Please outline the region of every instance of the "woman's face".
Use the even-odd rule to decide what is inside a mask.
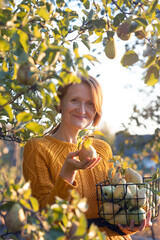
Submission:
[[[84,83],[79,83],[81,84],[75,84],[70,86],[67,90],[66,94],[63,98],[60,107],[62,115],[62,123],[63,125],[64,123],[67,128],[75,128],[78,130],[83,129],[89,126],[93,120],[95,116],[96,113],[92,95],[91,90],[89,85]]]

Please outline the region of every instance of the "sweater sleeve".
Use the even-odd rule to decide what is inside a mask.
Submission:
[[[49,166],[47,166],[46,159],[47,156],[45,148],[41,148],[41,145],[35,140],[37,139],[33,139],[29,141],[28,141],[26,145],[24,146],[23,157],[23,174],[26,181],[30,181],[33,196],[36,197],[39,202],[40,206],[40,208],[44,208],[47,204],[53,204],[55,199],[55,195],[63,199],[68,200],[70,199],[70,190],[71,190],[77,187],[77,185],[75,181],[72,185],[59,176],[55,178],[55,183],[51,177]],[[60,168],[59,171],[61,170]]]

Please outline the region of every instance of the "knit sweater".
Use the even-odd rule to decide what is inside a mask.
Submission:
[[[99,155],[102,159],[93,169],[78,170],[73,184],[69,183],[60,176],[59,175],[65,159],[69,153],[77,150],[77,145],[73,143],[64,142],[54,138],[54,137],[48,135],[44,137],[32,139],[27,142],[24,148],[23,157],[23,173],[25,180],[31,182],[32,195],[38,199],[41,208],[43,208],[48,204],[53,204],[56,196],[58,196],[63,199],[69,200],[70,196],[70,189],[76,189],[79,193],[82,198],[85,197],[87,198],[88,208],[86,215],[87,219],[98,218],[98,210],[96,196],[96,189],[95,185],[100,182],[107,180],[108,176],[107,172],[111,168],[113,168],[113,164],[107,161],[112,158],[112,151],[110,147],[107,143],[103,141],[98,139],[94,139],[92,145],[96,150]],[[124,238],[117,233],[106,227],[105,226],[105,230],[108,236],[107,239],[120,240]],[[125,239],[131,239],[128,235]]]

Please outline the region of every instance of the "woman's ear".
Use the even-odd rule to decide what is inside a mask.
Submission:
[[[58,113],[61,113],[61,105],[59,103],[57,106],[56,104],[56,109]]]

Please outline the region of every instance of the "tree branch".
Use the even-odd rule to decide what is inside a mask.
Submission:
[[[30,87],[25,91],[23,91],[19,93],[7,102],[5,104],[1,105],[0,106],[0,111],[2,111],[5,106],[9,104],[11,104],[17,99],[25,93],[27,93],[27,92],[35,87],[35,83],[34,85]]]

